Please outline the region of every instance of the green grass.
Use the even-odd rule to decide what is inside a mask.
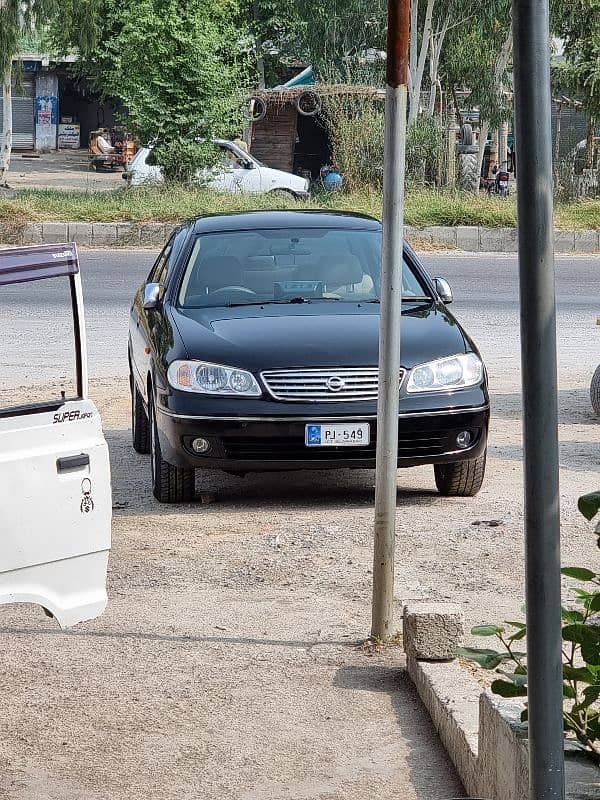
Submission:
[[[309,201],[299,202],[279,196],[225,195],[199,189],[156,187],[105,192],[30,190],[19,192],[15,199],[0,199],[0,225],[6,229],[17,228],[29,222],[53,221],[112,222],[177,222],[202,214],[278,208],[309,209],[337,209],[381,216],[381,195],[375,192],[317,196]],[[514,227],[516,223],[516,204],[514,198],[504,200],[499,198],[421,189],[408,189],[406,199],[405,223],[419,227],[441,225],[477,225],[487,227]],[[567,229],[600,229],[600,199],[556,205],[555,219],[557,227]]]

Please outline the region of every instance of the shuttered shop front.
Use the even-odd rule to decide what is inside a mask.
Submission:
[[[22,78],[18,86],[13,86],[12,108],[13,120],[13,149],[33,149],[34,145],[35,120],[34,109],[34,97],[35,93],[34,80],[30,78]],[[0,127],[2,123],[2,101],[0,97]]]

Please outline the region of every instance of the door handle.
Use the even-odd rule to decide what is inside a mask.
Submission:
[[[90,465],[90,460],[89,454],[81,454],[77,455],[59,458],[58,457],[56,464],[58,473],[79,469]]]

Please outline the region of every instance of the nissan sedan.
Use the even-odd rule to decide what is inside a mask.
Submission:
[[[223,470],[240,476],[253,471],[375,468],[377,432],[379,300],[382,229],[377,219],[352,214],[282,211],[207,216],[191,221],[174,232],[135,297],[131,311],[129,346],[133,445],[137,452],[151,454],[153,493],[162,503],[192,500],[197,470]],[[447,308],[453,297],[444,279],[431,279],[410,246],[404,245],[398,467],[432,465],[437,489],[445,496],[474,496],[480,489],[485,473],[489,404],[485,369],[475,344]]]

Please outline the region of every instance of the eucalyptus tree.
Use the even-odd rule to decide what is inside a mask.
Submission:
[[[483,7],[480,3],[472,3],[473,13],[466,17],[464,23],[448,31],[446,46],[440,68],[448,91],[464,88],[469,90],[469,104],[479,108],[480,119],[479,152],[477,169],[473,189],[477,191],[488,133],[510,118],[512,90],[509,71],[512,54],[511,0],[489,0]]]

